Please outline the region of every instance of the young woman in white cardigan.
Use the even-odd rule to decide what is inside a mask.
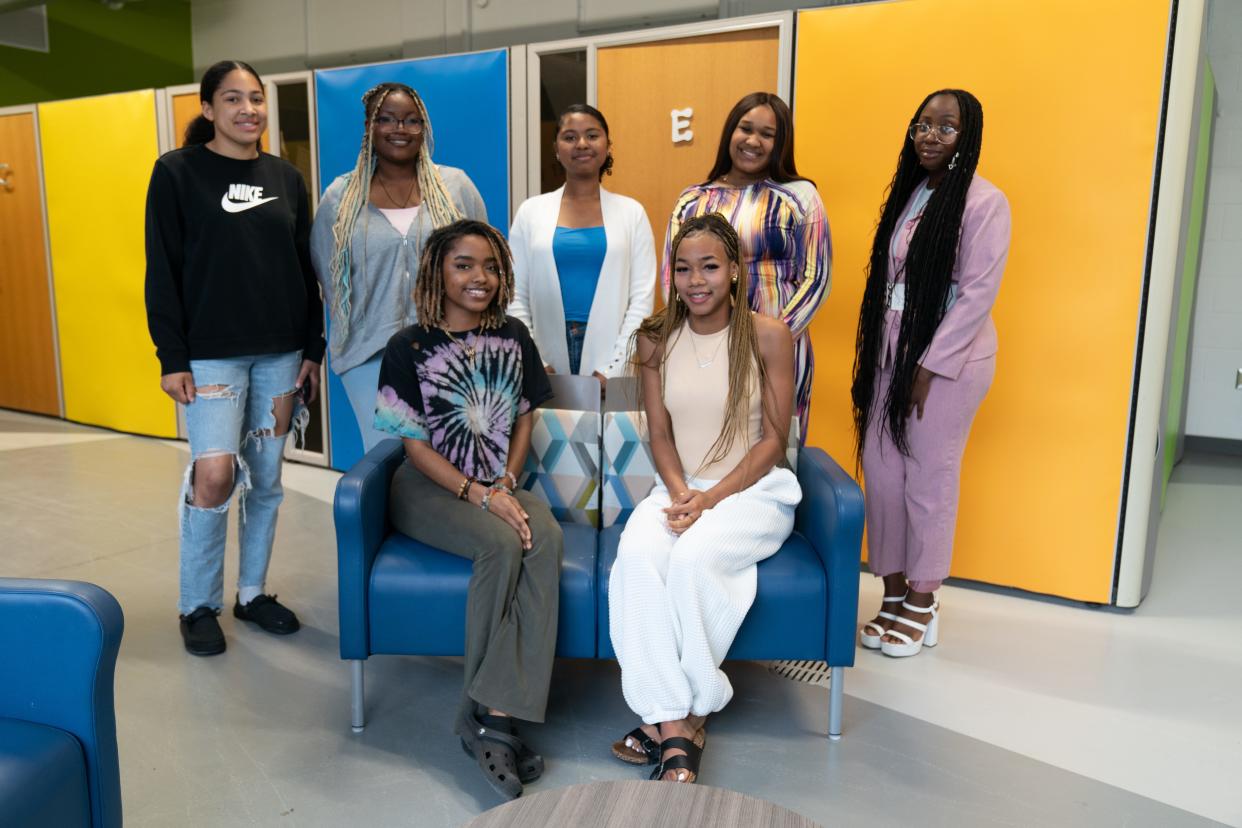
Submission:
[[[507,312],[528,326],[549,372],[595,376],[604,385],[608,378],[625,373],[628,341],[643,319],[652,312],[656,272],[653,234],[643,206],[633,199],[606,191],[599,184],[613,166],[607,122],[601,112],[583,103],[569,106],[559,118],[554,152],[566,172],[566,184],[559,190],[530,198],[519,207],[508,236],[514,259],[515,296]]]

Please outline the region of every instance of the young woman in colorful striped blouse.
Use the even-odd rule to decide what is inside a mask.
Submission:
[[[741,238],[743,262],[750,275],[749,302],[754,311],[782,320],[795,337],[795,410],[800,422],[800,440],[805,441],[814,364],[808,328],[815,313],[830,291],[832,254],[829,228],[822,201],[813,182],[799,175],[795,166],[792,115],[786,103],[773,93],[757,92],[745,96],[731,109],[722,132],[715,162],[705,181],[683,190],[674,207],[667,231],[662,274],[666,286],[670,278],[669,247],[685,220],[714,212],[726,216]]]

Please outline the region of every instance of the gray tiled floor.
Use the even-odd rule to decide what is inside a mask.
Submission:
[[[91,580],[114,592],[125,609],[127,626],[117,673],[117,713],[127,825],[459,825],[497,802],[449,733],[448,720],[459,691],[460,666],[456,659],[379,657],[368,662],[368,729],[356,736],[347,727],[347,675],[337,653],[335,557],[330,506],[317,499],[289,491],[282,513],[270,587],[296,608],[306,626],[296,637],[274,638],[222,617],[230,649],[221,657],[196,660],[181,649],[175,614],[177,531],[174,504],[186,457],[178,448],[151,439],[119,438],[0,452],[0,574]],[[826,740],[827,691],[774,676],[760,663],[736,663],[729,668],[738,692],[732,705],[711,723],[703,782],[766,798],[827,825],[1210,825],[1198,816],[847,695],[844,741]],[[616,664],[562,660],[557,666],[548,725],[528,728],[529,739],[548,757],[548,771],[531,792],[592,780],[634,778],[642,772],[611,759],[607,744],[634,724],[621,698]],[[64,424],[0,412],[0,431],[60,432]],[[235,551],[230,550],[226,584],[235,582]]]

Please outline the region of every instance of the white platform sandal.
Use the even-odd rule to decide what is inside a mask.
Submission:
[[[930,612],[932,617],[926,625],[906,618],[899,618],[897,623],[924,633],[917,642],[909,635],[894,628],[886,633],[899,639],[904,643],[880,642],[882,652],[886,655],[894,657],[907,657],[917,655],[923,647],[935,647],[938,642],[938,603],[934,598],[930,607],[918,607],[903,601],[902,608],[908,611],[922,614]]]
[[[875,621],[865,623],[860,631],[860,644],[865,648],[875,650],[881,649],[881,640],[887,632]],[[905,602],[906,594],[901,596],[883,597],[882,604]],[[899,620],[898,615],[881,610],[876,617],[891,621]],[[875,635],[870,634],[868,630],[875,630],[879,633]]]

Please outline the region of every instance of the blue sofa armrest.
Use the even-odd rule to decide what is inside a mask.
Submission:
[[[338,587],[341,658],[346,659],[365,659],[370,655],[367,598],[372,565],[382,542],[389,533],[388,506],[391,479],[405,457],[401,440],[384,440],[364,456],[339,481],[335,492],[334,513],[338,552]]]
[[[111,828],[123,823],[114,706],[114,671],[124,626],[121,606],[111,594],[96,585],[73,581],[0,578],[0,716],[54,727],[72,734],[82,745],[87,767],[92,827]]]
[[[795,527],[812,545],[821,559],[827,576],[827,617],[826,660],[829,666],[852,666],[854,661],[862,532],[864,524],[864,503],[861,489],[851,476],[822,449],[804,446],[800,454],[797,474],[804,495],[796,512]]]

